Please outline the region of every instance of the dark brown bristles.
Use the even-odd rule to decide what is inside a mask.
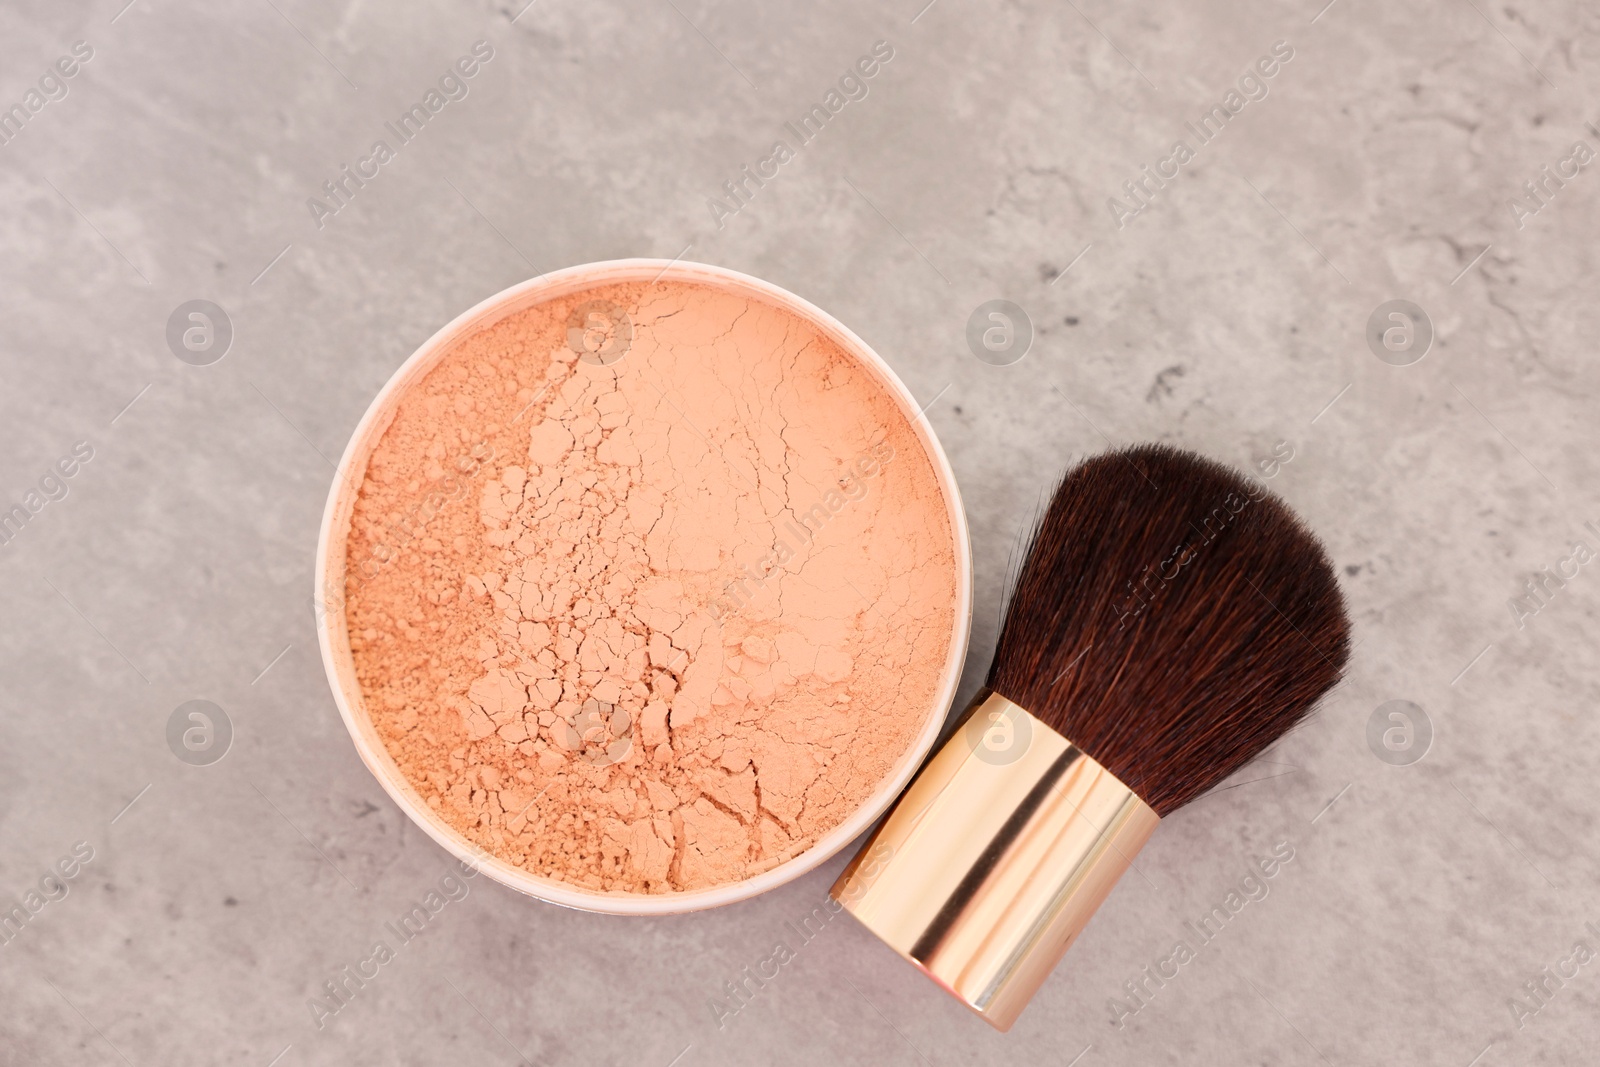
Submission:
[[[1040,523],[1013,592],[989,675],[989,687],[1032,713],[1106,767],[1164,817],[1225,779],[1293,727],[1338,679],[1348,656],[1349,625],[1336,577],[1317,538],[1264,484],[1202,457],[1166,446],[1146,445],[1092,457],[1066,474]]]

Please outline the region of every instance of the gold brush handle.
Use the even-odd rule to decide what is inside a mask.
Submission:
[[[832,887],[832,896],[879,937],[999,1030],[1008,1030],[1154,830],[1160,817],[1107,769],[1021,707],[996,694],[980,690],[961,726],[924,768],[885,821]]]

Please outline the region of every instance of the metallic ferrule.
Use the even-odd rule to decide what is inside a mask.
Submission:
[[[1000,1031],[1009,1029],[1154,830],[1160,818],[1141,798],[1086,753],[1016,704],[987,690],[979,692],[961,725],[913,781],[890,814],[833,886],[831,895],[869,929]]]

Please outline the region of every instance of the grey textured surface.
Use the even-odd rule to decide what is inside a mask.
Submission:
[[[743,6],[694,0],[510,5],[239,0],[228,5],[8,2],[0,11],[0,107],[17,102],[80,39],[94,56],[0,151],[0,505],[10,507],[81,440],[94,454],[0,553],[0,898],[19,899],[81,840],[94,858],[0,950],[0,1062],[7,1064],[884,1064],[1569,1064],[1593,1058],[1600,971],[1573,943],[1600,947],[1595,781],[1599,568],[1583,566],[1532,615],[1524,582],[1600,539],[1596,486],[1597,167],[1584,167],[1534,216],[1511,205],[1578,141],[1600,150],[1600,19],[1578,3],[1385,5],[1369,0],[1184,5],[906,3]],[[974,534],[978,609],[964,694],[976,686],[992,647],[1007,551],[1059,467],[1107,442],[1166,439],[1242,465],[1291,447],[1272,483],[1324,535],[1341,569],[1360,641],[1346,680],[1314,718],[1228,788],[1172,816],[1012,1033],[996,1035],[843,917],[802,948],[786,926],[816,907],[844,858],[762,899],[709,913],[639,922],[560,911],[480,880],[319,1030],[307,1002],[440,877],[448,858],[405,821],[360,764],[336,714],[311,634],[312,554],[331,466],[372,395],[417,344],[468,305],[533,273],[590,260],[681,254],[759,275],[813,300],[859,331],[925,401],[962,484]],[[481,38],[494,59],[321,230],[305,204]],[[706,204],[881,39],[895,57],[748,205],[716,225]],[[1110,1003],[1276,845],[1295,857],[1121,1027]],[[994,297],[1025,307],[1037,336],[1020,363],[992,367],[965,347],[968,313]],[[190,767],[167,749],[168,716],[192,698],[223,706],[236,731],[226,759]],[[193,298],[222,305],[236,334],[221,362],[191,367],[167,350],[168,315]],[[1388,365],[1363,340],[1369,314],[1390,298],[1420,304],[1437,334],[1420,363]],[[1414,701],[1434,728],[1425,758],[1399,767],[1368,748],[1368,718],[1386,700]],[[1294,54],[1209,145],[1187,131],[1278,40]],[[1184,138],[1196,156],[1120,230],[1106,201]],[[782,938],[798,956],[720,1029],[708,1004]],[[1524,985],[1571,958],[1577,974],[1534,999]]]

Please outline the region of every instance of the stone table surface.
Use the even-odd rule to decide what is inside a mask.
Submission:
[[[1600,16],[1576,2],[1383,4],[1368,0],[1173,4],[902,2],[743,5],[705,0],[422,2],[6,0],[0,22],[0,508],[22,507],[0,548],[0,905],[21,907],[0,944],[0,1063],[33,1065],[708,1064],[1570,1064],[1591,1059],[1600,1030],[1600,798],[1597,390]],[[1327,541],[1349,601],[1358,643],[1347,676],[1314,716],[1221,790],[1171,816],[1011,1034],[994,1033],[845,917],[802,944],[790,927],[817,907],[848,853],[756,900],[692,916],[630,920],[559,910],[481,879],[320,1028],[307,1002],[445,874],[449,857],[407,821],[359,761],[329,694],[309,608],[314,547],[332,464],[387,376],[434,330],[487,295],[552,268],[631,255],[713,262],[766,278],[828,309],[878,349],[927,408],[966,495],[978,586],[963,699],[987,667],[1011,547],[1063,466],[1110,444],[1162,439],[1260,471]],[[233,731],[225,759],[202,766],[177,760],[166,733],[175,708],[197,698],[222,708]],[[486,58],[380,166],[370,147],[479,43]],[[971,349],[968,320],[988,300],[1007,300],[1027,351]],[[734,1013],[712,1007],[782,939],[795,957]],[[1158,985],[1175,943],[1243,886],[1225,926]],[[212,335],[180,343],[190,301],[210,301]],[[372,175],[342,198],[324,189],[348,164]],[[820,105],[829,121],[803,144],[788,126]],[[875,46],[889,55],[867,79],[841,81]],[[771,177],[729,198],[746,165]],[[1277,850],[1272,879],[1242,881]]]

